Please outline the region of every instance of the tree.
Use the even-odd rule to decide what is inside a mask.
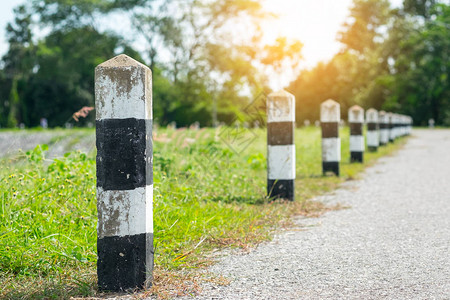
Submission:
[[[3,108],[4,114],[8,116],[3,119],[3,126],[14,127],[20,123],[27,121],[27,109],[21,100],[25,83],[31,75],[34,64],[35,54],[35,50],[32,39],[31,24],[31,15],[26,6],[22,5],[14,9],[15,19],[13,23],[8,23],[6,30],[9,45],[9,49],[2,59],[4,64],[4,71],[10,87],[9,95],[8,99],[3,101]]]
[[[420,16],[429,19],[432,14],[432,9],[434,6],[439,1],[433,0],[404,0],[403,3],[403,9],[405,12],[410,14],[414,16]]]
[[[127,45],[116,35],[98,32],[93,28],[88,26],[69,30],[53,32],[37,45],[35,74],[29,80],[24,101],[29,109],[30,125],[35,126],[39,124],[40,118],[44,117],[48,119],[49,126],[62,126],[71,119],[72,114],[84,106],[94,106],[94,70],[97,65],[114,56],[115,51],[119,49],[123,52],[140,59],[139,55]]]
[[[413,116],[416,124],[426,125],[429,118],[433,118],[437,124],[450,125],[450,87],[449,83],[450,69],[450,33],[449,29],[450,19],[450,5],[437,4],[430,11],[430,19],[420,28],[411,33],[408,37],[400,46],[400,53],[396,61],[390,83],[392,93],[385,105],[386,108],[395,109],[404,112]]]

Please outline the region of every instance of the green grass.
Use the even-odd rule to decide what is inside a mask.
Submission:
[[[403,141],[382,148],[376,153],[366,153],[366,164],[349,164],[348,129],[341,130],[342,152],[341,177],[322,177],[321,162],[320,129],[312,127],[296,130],[297,171],[296,203],[272,202],[266,196],[266,130],[209,129],[197,131],[179,131],[160,129],[154,143],[154,202],[155,262],[155,287],[148,293],[157,293],[161,298],[174,294],[167,290],[180,283],[179,272],[209,265],[212,261],[207,254],[225,247],[236,247],[247,248],[271,237],[273,230],[278,227],[289,224],[289,216],[296,214],[315,216],[329,209],[322,204],[309,201],[312,197],[333,190],[343,181],[357,178],[364,167],[399,147]],[[0,298],[50,298],[55,299],[97,295],[96,286],[96,226],[97,218],[95,189],[95,155],[73,152],[53,161],[45,160],[45,145],[3,162],[0,176]]]

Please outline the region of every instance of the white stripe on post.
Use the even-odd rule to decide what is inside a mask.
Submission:
[[[379,121],[377,109],[369,108],[366,113],[367,131],[367,144],[369,151],[377,151],[378,148],[380,144],[379,125]]]
[[[350,131],[350,162],[363,162],[364,158],[365,142],[363,134],[364,116],[364,109],[357,105],[355,105],[350,108],[348,112],[348,116]]]
[[[333,172],[338,177],[340,173],[340,168],[339,166],[341,158],[341,145],[339,135],[340,111],[340,105],[336,101],[329,99],[321,104],[321,113],[322,141],[322,163],[323,175],[325,175],[329,172]]]
[[[268,196],[272,198],[281,198],[293,201],[295,197],[295,153],[294,134],[295,112],[295,97],[291,94],[285,91],[279,91],[269,95],[267,99],[268,129],[268,157],[268,167],[267,190]]]
[[[153,266],[153,212],[152,207],[153,197],[152,146],[152,96],[151,73],[149,68],[125,55],[120,55],[96,67],[95,73],[96,127],[97,161],[97,181],[98,235],[97,244],[98,256],[97,269],[99,290],[122,291],[151,286]]]

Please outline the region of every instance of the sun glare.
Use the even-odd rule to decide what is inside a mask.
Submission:
[[[301,65],[303,67],[312,67],[319,61],[330,59],[339,49],[340,45],[336,40],[336,35],[349,12],[349,8],[351,4],[351,0],[266,0],[264,6],[268,11],[276,14],[280,17],[276,19],[268,21],[263,25],[265,37],[268,41],[274,40],[279,36],[284,36],[290,39],[296,39],[303,43],[304,46],[302,50],[303,58]]]

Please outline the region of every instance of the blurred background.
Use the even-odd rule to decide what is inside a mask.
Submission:
[[[153,73],[153,102],[155,122],[163,127],[175,121],[177,128],[199,123],[201,127],[232,123],[237,119],[253,124],[252,116],[245,113],[245,108],[257,98],[282,88],[295,95],[298,126],[308,120],[312,123],[319,118],[319,104],[329,98],[339,101],[344,119],[349,107],[355,104],[411,115],[416,125],[425,125],[433,118],[436,125],[450,126],[450,4],[449,0],[294,0],[76,0],[12,0],[1,3],[0,24],[3,28],[0,44],[0,128],[92,126],[95,119],[89,108],[94,106],[94,70],[96,66],[118,54],[124,53],[149,66]]]

